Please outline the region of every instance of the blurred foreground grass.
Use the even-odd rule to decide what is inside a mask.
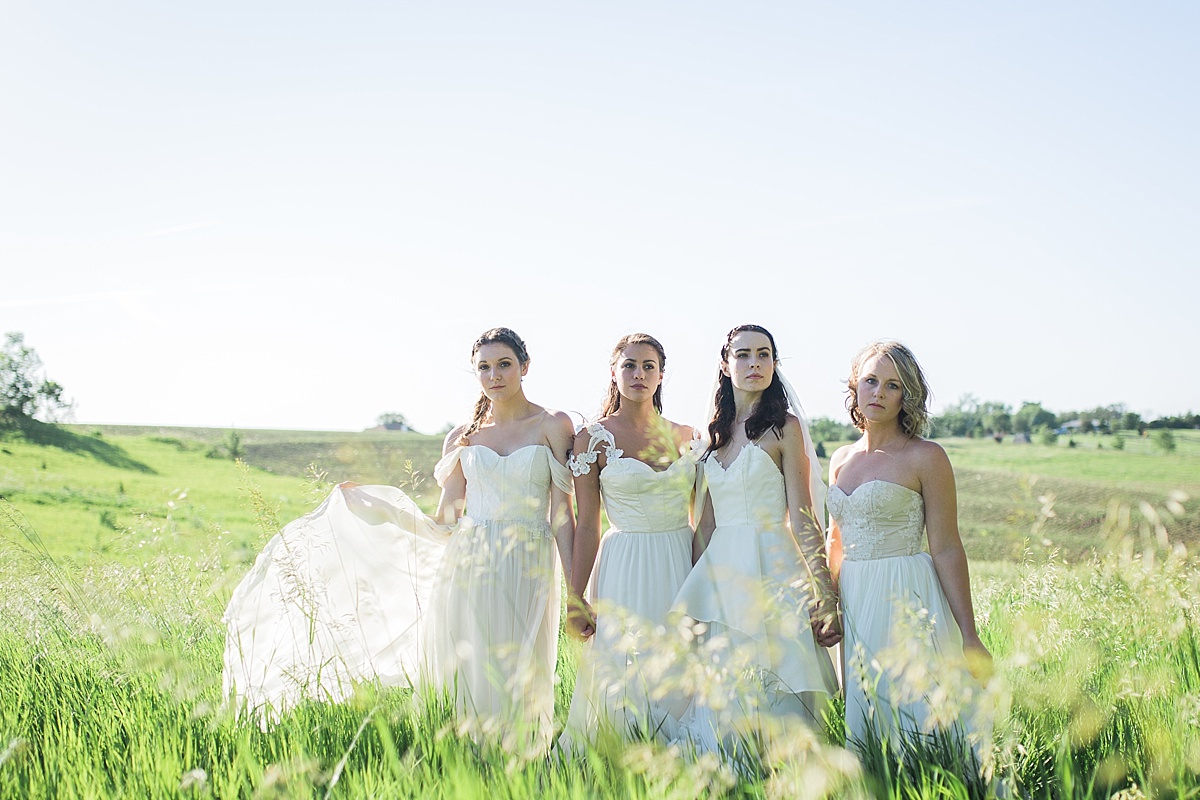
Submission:
[[[101,453],[4,442],[0,464],[0,543],[0,797],[681,797],[969,797],[963,778],[937,764],[885,765],[862,773],[828,737],[815,745],[802,736],[747,772],[650,744],[608,745],[581,756],[520,758],[458,738],[444,715],[419,716],[407,690],[364,691],[349,704],[303,706],[266,732],[226,711],[220,686],[224,604],[264,538],[283,521],[311,508],[326,484],[204,456],[212,444],[159,432],[130,437],[92,436],[114,447]],[[997,658],[996,693],[1009,699],[997,731],[996,758],[1001,774],[1027,797],[1200,797],[1200,566],[1183,545],[1193,537],[1196,503],[1166,489],[1174,467],[1152,480],[1128,482],[1129,496],[1113,483],[1089,502],[1096,518],[1079,532],[1090,548],[1063,548],[1073,532],[1046,481],[1086,481],[1077,474],[1025,478],[996,467],[992,442],[964,442],[952,456],[963,474],[998,472],[1032,487],[1029,509],[1009,517],[1025,545],[1021,559],[973,564],[973,580],[983,636]],[[367,478],[371,469],[403,476],[429,469],[430,456],[411,468],[392,438],[388,457],[370,455],[375,444],[352,453],[333,440],[347,472],[328,479]],[[556,710],[561,725],[573,686],[577,648],[562,643]],[[110,513],[101,542],[89,534],[72,541],[78,519],[98,520]]]

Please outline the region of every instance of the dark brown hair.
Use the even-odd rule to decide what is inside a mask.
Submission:
[[[651,346],[658,353],[660,374],[665,373],[666,363],[665,350],[659,341],[648,334],[642,333],[634,333],[623,337],[618,341],[610,357],[610,368],[615,366],[620,359],[623,351],[629,346],[643,344]],[[600,417],[606,417],[617,411],[620,407],[621,397],[614,378],[610,383],[607,395],[601,408]],[[662,409],[662,387],[661,379],[652,399],[654,407],[661,415]]]
[[[504,345],[512,350],[519,363],[523,366],[527,365],[530,360],[524,341],[512,330],[504,327],[497,327],[486,331],[472,344],[471,355],[472,361],[483,345],[494,344]],[[481,392],[481,396],[476,402],[471,422],[460,437],[465,440],[480,428],[489,413],[492,403],[485,393]]]
[[[771,383],[763,392],[746,424],[746,434],[751,441],[755,441],[771,429],[781,436],[788,412],[788,400],[781,381],[773,377]],[[708,427],[710,443],[704,457],[718,450],[730,441],[736,413],[732,382],[729,376],[719,371],[715,400],[714,416]],[[779,358],[774,338],[768,330],[758,325],[740,325],[730,330],[720,351],[722,363],[728,363],[732,339],[740,332],[757,332],[766,336],[770,343],[773,361],[777,366]]]

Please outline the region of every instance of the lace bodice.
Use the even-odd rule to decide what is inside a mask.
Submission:
[[[640,460],[624,457],[622,449],[616,448],[612,434],[599,423],[592,423],[586,427],[591,436],[588,448],[567,460],[572,472],[576,476],[588,474],[594,466],[602,450],[607,461],[600,475],[601,492],[607,517],[614,528],[626,532],[652,532],[673,531],[688,526],[691,493],[694,482],[696,461],[694,451],[688,450],[664,471],[657,471]]]
[[[713,454],[704,463],[704,472],[712,502],[717,526],[748,525],[763,528],[777,528],[783,526],[787,511],[786,493],[783,475],[769,455],[755,443],[745,445],[728,468],[723,468]]]
[[[477,520],[505,520],[522,522],[544,528],[548,520],[551,483],[567,492],[571,492],[571,482],[566,468],[556,460],[547,445],[535,444],[525,446],[507,455],[501,455],[483,445],[470,445],[453,449],[435,466],[435,478],[442,485],[457,464],[461,464],[466,480],[466,514]]]
[[[848,495],[835,484],[830,488],[828,499],[829,512],[840,528],[844,559],[854,561],[914,555],[922,551],[922,535],[924,527],[924,503],[921,494],[902,485],[880,480],[870,480]]]

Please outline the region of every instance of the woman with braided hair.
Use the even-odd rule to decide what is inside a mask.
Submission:
[[[527,400],[521,382],[531,363],[524,342],[509,328],[494,328],[484,333],[472,346],[472,363],[482,390],[471,422],[450,432],[434,474],[442,488],[437,517],[445,524],[457,523],[433,588],[431,628],[427,636],[431,673],[437,683],[453,693],[460,716],[482,731],[501,735],[508,746],[546,746],[551,732],[561,599],[558,560],[569,577],[574,526],[571,477],[565,465],[574,432],[568,415],[546,409]]]
[[[226,613],[225,687],[234,702],[269,719],[304,699],[341,700],[360,682],[421,687],[450,694],[463,732],[520,751],[545,749],[551,735],[560,601],[560,563],[569,570],[574,523],[569,494],[573,487],[565,463],[574,431],[569,418],[528,401],[521,382],[531,363],[523,340],[508,328],[486,331],[472,346],[472,364],[482,391],[471,422],[450,432],[434,474],[442,488],[436,519],[426,516],[399,488],[342,483],[314,513],[292,523],[270,541],[234,594]]]

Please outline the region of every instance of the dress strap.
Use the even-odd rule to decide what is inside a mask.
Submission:
[[[548,447],[543,446],[549,466],[552,481],[555,487],[568,494],[573,494],[574,488],[572,477],[572,471],[566,466],[557,460],[552,450]]]
[[[592,422],[585,427],[590,436],[589,443],[585,451],[570,456],[567,461],[567,465],[574,476],[581,476],[589,474],[592,466],[598,459],[600,446],[604,446],[606,461],[622,457],[624,451],[615,447],[615,437],[600,422]]]
[[[434,468],[434,477],[439,487],[444,486],[446,481],[453,472],[460,460],[466,446],[458,445],[443,456],[437,463]]]

